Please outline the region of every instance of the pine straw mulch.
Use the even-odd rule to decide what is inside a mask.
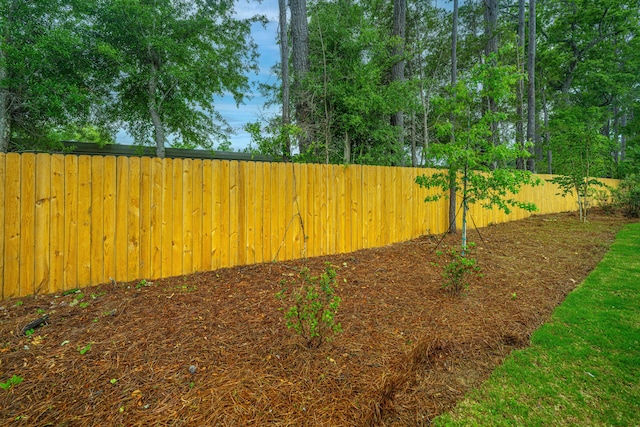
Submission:
[[[622,218],[597,214],[586,224],[580,224],[573,213],[531,218],[481,229],[482,240],[474,230],[469,237],[478,244],[477,255],[484,277],[474,280],[464,297],[449,296],[440,289],[441,278],[432,263],[438,261],[433,251],[441,237],[431,236],[382,248],[334,256],[233,268],[154,281],[151,285],[106,284],[82,290],[82,294],[37,296],[0,302],[0,382],[18,374],[25,381],[0,392],[0,425],[249,426],[271,425],[290,426],[428,425],[433,417],[452,408],[466,392],[480,384],[511,350],[527,346],[531,333],[548,319],[555,306],[593,269],[626,221]],[[317,349],[307,349],[301,339],[286,328],[280,302],[274,297],[283,278],[289,279],[304,265],[318,275],[327,261],[337,267],[342,301],[337,319],[345,331]],[[28,337],[19,334],[23,326],[47,312],[50,320]],[[447,236],[439,248],[456,244],[460,236]]]

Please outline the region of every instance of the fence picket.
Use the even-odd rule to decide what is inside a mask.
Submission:
[[[183,274],[183,257],[184,255],[183,240],[183,159],[173,159],[173,178],[172,208],[173,212],[172,233],[171,235],[172,241],[171,251],[172,255],[171,267],[172,266],[171,274],[175,276]]]
[[[193,171],[193,191],[192,195],[193,199],[192,214],[193,219],[192,224],[192,271],[197,272],[202,270],[202,233],[204,217],[203,212],[203,161],[199,159],[194,160],[192,165]]]
[[[204,272],[212,269],[212,239],[213,201],[213,162],[209,160],[205,160],[203,163],[203,176],[202,199],[202,246],[201,250],[202,254],[201,267]]]
[[[193,224],[194,220],[193,199],[193,159],[184,159],[182,173],[182,205],[181,209],[182,237],[182,248],[183,266],[180,274],[188,274],[193,272]]]
[[[20,292],[20,269],[12,266],[20,266],[20,251],[21,223],[20,219],[21,211],[21,166],[20,155],[13,153],[7,153],[5,159],[5,172],[6,170],[4,207],[5,211],[4,224],[4,234],[5,238],[4,251],[4,267],[5,265],[3,288],[3,299],[25,295]]]
[[[162,277],[162,235],[163,231],[162,222],[163,198],[163,178],[164,174],[163,167],[163,160],[159,158],[152,158],[151,163],[150,190],[151,194],[150,205],[150,237],[151,257],[149,271],[149,277],[152,279]]]
[[[51,156],[44,154],[38,154],[36,157],[36,163],[35,212],[35,270],[34,285],[36,294],[45,294],[50,292],[50,226],[51,222],[50,213],[51,183]]]
[[[152,177],[151,158],[147,157],[140,158],[140,186],[139,213],[140,222],[139,233],[139,274],[137,278],[151,279],[151,255],[152,251],[151,246],[151,213],[152,185],[151,181]]]
[[[127,281],[132,281],[140,278],[140,191],[141,179],[140,158],[136,157],[129,158],[129,180],[128,203],[126,229],[127,227]]]
[[[104,158],[103,175],[103,235],[102,239],[103,255],[103,272],[105,281],[110,281],[116,278],[116,235],[117,201],[117,161],[115,156],[108,156]]]
[[[90,247],[91,264],[90,269],[90,283],[95,284],[105,282],[104,273],[104,254],[103,237],[105,233],[104,226],[104,179],[105,175],[104,170],[104,157],[100,156],[94,156],[90,158],[91,162],[91,202],[90,225],[91,232]]]
[[[20,292],[25,295],[29,295],[34,294],[35,289],[34,284],[35,260],[35,217],[34,213],[35,199],[35,154],[31,153],[25,153],[21,159],[22,163],[21,170],[21,201],[24,208],[21,210],[20,219],[21,236],[20,241],[20,262],[22,266],[20,273]]]
[[[163,159],[161,167],[162,171],[161,206],[161,261],[161,273],[160,277],[167,277],[172,275],[174,270],[172,265],[173,259],[173,193],[174,189],[173,182],[173,161],[170,159]]]
[[[115,275],[114,279],[119,282],[122,281],[128,281],[128,217],[129,191],[129,158],[123,157],[117,157],[116,203],[116,215],[114,245],[115,245]]]

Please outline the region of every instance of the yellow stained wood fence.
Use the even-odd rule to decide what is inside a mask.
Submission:
[[[0,153],[0,275],[2,299],[55,292],[111,281],[123,282],[180,275],[232,266],[348,252],[409,240],[424,234],[445,232],[447,226],[447,201],[423,203],[429,192],[415,184],[415,176],[430,172],[425,169],[351,165],[347,166],[131,157]],[[526,188],[518,197],[538,204],[539,214],[575,210],[575,198],[558,198],[556,187],[548,183],[541,187]],[[471,216],[478,227],[527,217],[529,213],[516,209],[510,216],[473,206]]]

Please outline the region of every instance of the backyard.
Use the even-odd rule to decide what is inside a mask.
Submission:
[[[78,291],[0,301],[0,380],[5,386],[0,392],[0,425],[268,425],[291,426],[369,425],[400,426],[429,424],[434,417],[452,409],[465,394],[482,383],[512,350],[528,346],[531,333],[547,320],[556,306],[580,283],[602,258],[617,233],[627,222],[623,217],[594,212],[587,223],[578,222],[576,213],[545,215],[470,231],[482,276],[473,277],[467,291],[459,297],[443,292],[436,251],[457,245],[459,236],[427,236],[404,243],[351,253],[303,260],[245,266],[159,280],[104,284]],[[335,268],[341,304],[336,319],[344,330],[313,350],[286,325],[281,302],[275,296],[284,281],[294,281],[303,266],[318,276],[328,262]],[[24,326],[48,313],[48,321],[24,334]]]

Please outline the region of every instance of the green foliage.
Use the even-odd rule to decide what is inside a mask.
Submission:
[[[93,71],[97,61],[91,53],[91,38],[87,37],[89,24],[66,2],[55,0],[32,2],[2,0],[0,4],[0,31],[3,36],[0,40],[0,88],[8,100],[0,117],[8,127],[8,149],[14,151],[40,149],[50,150],[59,148],[51,134],[61,127],[81,127],[100,123],[95,107],[105,90],[101,80],[93,78]]]
[[[390,115],[400,110],[409,112],[417,110],[416,82],[411,80],[401,83],[389,83],[389,73],[396,59],[389,54],[398,40],[390,36],[391,26],[383,22],[390,9],[368,2],[339,1],[309,3],[309,73],[298,89],[292,88],[292,103],[296,103],[297,94],[306,94],[310,110],[305,122],[284,128],[279,120],[270,123],[263,129],[253,124],[249,130],[257,149],[260,153],[282,157],[283,149],[289,139],[293,147],[296,140],[307,139],[305,144],[308,148],[294,155],[294,161],[309,162],[348,163],[390,165],[397,165],[406,161],[405,154],[397,149],[399,133],[390,122]],[[263,85],[262,89],[270,99],[270,104],[281,102],[279,85]]]
[[[23,381],[22,377],[17,375],[13,375],[10,379],[5,382],[0,382],[0,386],[3,390],[7,390],[14,386],[19,384]]]
[[[617,189],[613,191],[615,203],[619,208],[621,208],[625,215],[631,217],[636,218],[640,217],[640,175],[631,174],[622,181]]]
[[[88,142],[97,144],[101,148],[107,145],[115,143],[113,136],[108,129],[98,127],[94,125],[88,125],[83,127],[69,126],[58,127],[50,130],[47,136],[50,141],[58,143],[62,141]]]
[[[611,169],[612,160],[605,155],[612,151],[611,141],[600,133],[600,127],[604,114],[601,108],[591,107],[566,106],[555,111],[550,125],[553,131],[553,136],[550,143],[554,153],[555,172],[560,175],[548,181],[558,185],[561,189],[560,194],[564,196],[573,194],[577,195],[580,220],[586,220],[588,206],[587,200],[592,194],[594,185],[602,188],[603,184],[593,177],[601,176]]]
[[[443,280],[442,288],[448,292],[455,295],[460,295],[469,285],[469,280],[474,274],[478,274],[481,269],[477,264],[477,260],[473,256],[475,245],[472,241],[467,246],[466,250],[462,249],[452,248],[446,251],[438,251],[437,256],[446,258],[446,263],[442,265],[436,263],[435,266],[441,268]]]
[[[559,185],[561,191],[556,194],[565,197],[568,195],[577,195],[580,218],[581,221],[586,221],[588,206],[587,199],[593,195],[593,186],[603,187],[604,184],[595,178],[573,176],[569,175],[564,175],[562,176],[557,176],[546,181]]]
[[[400,165],[405,154],[397,151],[398,132],[390,123],[389,116],[399,111],[410,111],[416,108],[412,81],[400,82],[389,82],[388,72],[398,59],[390,55],[398,41],[389,34],[391,27],[376,21],[384,18],[383,11],[368,2],[337,1],[333,2],[320,2],[310,7],[309,40],[310,70],[305,87],[314,99],[313,120],[319,127],[316,138],[318,160],[327,160],[334,163],[360,163],[386,165]],[[348,144],[351,155],[346,159],[344,147]]]
[[[302,135],[302,131],[299,127],[289,124],[283,125],[275,121],[271,121],[264,130],[260,122],[249,123],[244,127],[245,131],[249,133],[251,140],[251,144],[246,151],[272,156],[277,159],[287,159],[291,157],[290,147],[292,142]]]
[[[230,93],[238,104],[242,102],[249,87],[246,72],[257,72],[256,47],[250,36],[251,24],[264,21],[262,17],[236,19],[233,1],[218,2],[182,0],[160,0],[151,3],[125,0],[106,2],[89,2],[85,7],[85,18],[91,22],[96,44],[105,60],[103,76],[113,90],[112,96],[106,100],[106,114],[111,122],[122,123],[138,144],[156,144],[160,138],[159,133],[163,131],[165,138],[172,137],[177,146],[185,148],[201,147],[212,149],[215,140],[224,140],[231,131],[223,118],[214,107],[213,96]]]
[[[341,332],[341,324],[334,322],[341,300],[336,294],[336,271],[329,263],[325,267],[325,272],[318,277],[311,276],[309,270],[305,267],[299,273],[298,281],[291,283],[283,281],[281,290],[276,294],[276,298],[291,304],[287,309],[283,309],[288,328],[293,330],[299,335],[304,338],[308,347],[317,348],[323,341],[331,338],[327,335],[331,332],[336,333]],[[287,289],[287,285],[297,285],[301,285],[291,290]]]
[[[436,125],[437,135],[447,144],[433,144],[427,154],[433,164],[447,168],[430,175],[421,175],[415,178],[416,183],[424,188],[437,188],[440,192],[426,198],[426,202],[435,201],[447,196],[450,188],[454,187],[461,190],[463,206],[463,247],[465,246],[466,226],[466,212],[468,205],[477,203],[486,208],[496,207],[508,214],[513,206],[529,211],[534,211],[537,207],[531,203],[519,201],[512,196],[518,193],[523,185],[538,185],[540,181],[528,171],[517,170],[509,167],[518,158],[525,158],[529,156],[527,151],[511,146],[494,143],[494,124],[507,116],[499,111],[486,111],[481,114],[473,110],[471,106],[480,105],[488,97],[492,97],[499,107],[511,98],[511,88],[518,77],[512,66],[502,65],[491,66],[489,61],[485,64],[476,65],[469,76],[458,83],[455,88],[449,88],[447,95],[436,97],[433,102],[440,118]]]
[[[92,346],[92,343],[88,343],[85,347],[78,346],[77,349],[81,356],[82,355],[83,355],[90,351]]]
[[[500,66],[492,67],[485,64],[476,66],[468,79],[460,81],[454,90],[450,88],[447,96],[438,97],[433,101],[438,109],[441,119],[436,125],[437,133],[440,138],[448,139],[453,135],[453,140],[445,144],[434,144],[428,154],[435,165],[447,165],[448,170],[429,175],[418,176],[415,181],[423,188],[438,188],[443,192],[429,197],[424,201],[435,201],[444,196],[452,185],[462,189],[466,180],[466,192],[463,196],[468,204],[480,203],[485,208],[497,207],[508,214],[513,206],[533,212],[536,208],[534,204],[518,201],[511,196],[517,194],[523,185],[538,185],[540,181],[527,171],[517,170],[509,167],[517,158],[530,156],[527,151],[501,144],[495,145],[491,139],[492,133],[491,124],[506,117],[504,113],[488,111],[481,115],[471,111],[470,105],[479,105],[487,96],[492,96],[498,104],[506,102],[510,96],[510,89],[518,75],[510,66]],[[464,174],[456,173],[464,170]]]
[[[137,285],[136,283],[135,289],[139,290],[141,288],[153,285],[153,283],[152,282],[148,282],[146,279],[142,279]]]

